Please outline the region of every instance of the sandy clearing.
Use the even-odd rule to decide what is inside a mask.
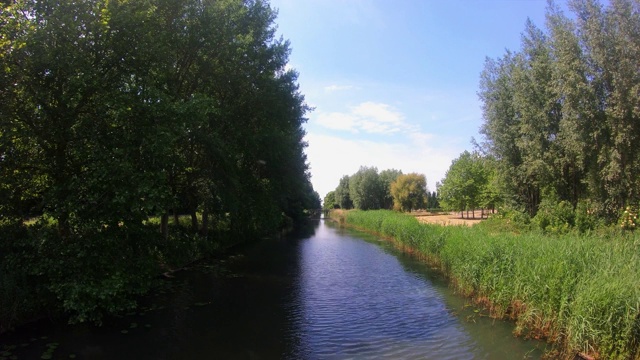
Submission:
[[[417,220],[423,223],[428,223],[442,225],[462,225],[471,226],[478,223],[483,220],[478,217],[474,219],[461,218],[460,213],[446,214],[440,214],[418,213],[411,213],[411,215],[415,216]]]

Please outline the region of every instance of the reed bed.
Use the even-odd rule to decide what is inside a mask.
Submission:
[[[551,236],[536,232],[520,234],[496,231],[491,221],[471,227],[461,226],[443,226],[419,223],[414,217],[385,210],[375,211],[352,211],[342,214],[345,224],[392,238],[402,247],[416,253],[441,270],[450,280],[455,289],[487,307],[495,317],[515,319],[517,335],[546,339],[554,344],[554,357],[572,358],[578,352],[602,359],[640,359],[640,236],[635,233],[616,232],[616,236],[599,234]]]

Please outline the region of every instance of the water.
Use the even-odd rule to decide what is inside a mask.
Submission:
[[[504,359],[535,359],[541,356],[545,344],[513,338],[513,324],[490,319],[451,292],[442,278],[424,264],[394,249],[389,243],[368,235],[339,228],[321,221],[307,233],[281,239],[267,240],[240,250],[220,267],[213,265],[179,273],[170,282],[166,292],[147,299],[146,307],[137,313],[120,318],[109,319],[102,328],[89,325],[65,326],[33,325],[1,340],[11,348],[4,355],[28,359],[49,355],[53,358],[102,359]]]

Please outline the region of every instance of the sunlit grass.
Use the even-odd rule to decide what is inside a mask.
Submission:
[[[413,217],[388,211],[351,211],[344,215],[348,224],[393,238],[401,245],[411,249],[437,266],[448,276],[456,290],[477,300],[490,308],[494,316],[516,319],[516,334],[547,339],[555,343],[561,351],[570,354],[579,351],[609,359],[637,358],[640,339],[640,237],[636,233],[604,232],[588,235],[571,234],[560,236],[551,236],[536,232],[515,233],[510,231],[495,231],[500,227],[490,222],[470,227],[421,224]]]

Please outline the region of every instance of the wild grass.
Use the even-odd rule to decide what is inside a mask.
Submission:
[[[556,345],[557,355],[571,357],[578,351],[603,359],[640,359],[640,235],[632,232],[602,232],[583,235],[575,233],[553,236],[534,231],[518,233],[495,230],[502,227],[490,221],[473,227],[421,224],[413,217],[389,211],[352,211],[343,215],[347,224],[393,238],[398,244],[415,252],[429,261],[449,277],[456,290],[487,306],[495,317],[515,319],[517,335],[546,339]]]

